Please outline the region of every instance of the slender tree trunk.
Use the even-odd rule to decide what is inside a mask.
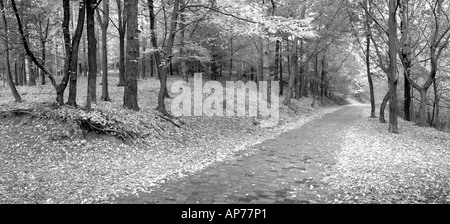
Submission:
[[[295,79],[295,78],[297,71],[297,49],[299,38],[297,37],[295,37],[293,43],[293,48],[290,52],[290,59],[291,57],[289,80],[289,88],[287,89],[284,101],[285,106],[286,105],[290,105],[291,101],[292,93],[294,89]]]
[[[325,94],[326,84],[325,82],[327,73],[326,68],[327,70],[326,63],[326,49],[324,52],[324,55],[322,59],[322,66],[321,75],[320,90],[320,94],[321,102],[322,106],[324,104],[324,100]]]
[[[0,0],[0,10],[2,13],[3,25],[5,33],[4,40],[5,51],[6,57],[6,73],[7,81],[12,93],[15,100],[15,102],[22,102],[22,99],[15,86],[13,82],[13,78],[11,73],[10,62],[9,38],[8,30],[8,26],[4,4],[4,0]]]
[[[165,107],[165,99],[168,94],[167,87],[167,75],[169,71],[169,66],[171,61],[172,55],[173,46],[175,37],[175,30],[177,26],[177,21],[179,10],[180,0],[174,0],[174,4],[172,14],[170,30],[169,38],[165,47],[165,51],[167,55],[165,60],[165,64],[162,66],[160,78],[160,90],[158,98],[158,106],[157,110],[166,115],[166,116],[170,116]],[[153,0],[149,0],[149,7],[151,7],[151,12],[153,15]],[[156,43],[156,38],[152,38],[154,42],[153,46],[155,49]],[[158,58],[159,51],[154,55]],[[154,35],[154,29],[153,32]],[[158,65],[159,64],[157,60]]]
[[[401,28],[402,38],[406,41],[403,41],[403,45],[401,49],[400,55],[403,67],[404,73],[404,117],[406,121],[411,121],[410,113],[411,101],[411,84],[408,77],[410,77],[411,61],[411,47],[409,30],[408,9],[408,0],[402,0],[400,6],[401,23],[400,30]]]
[[[303,40],[300,40],[300,62],[299,79],[299,83],[298,98],[302,98],[303,94],[301,93],[304,92],[304,84],[306,76],[305,73],[305,72],[304,54],[305,54],[304,48],[304,44]]]
[[[98,10],[98,18],[101,24],[102,36],[102,93],[101,100],[106,101],[110,101],[108,85],[108,62],[107,41],[107,34],[109,23],[109,0],[103,0],[103,8],[102,13],[103,17],[102,19]]]
[[[32,64],[31,60],[28,56],[26,57],[27,63],[27,68],[29,72],[29,83],[28,81],[29,86],[36,86],[35,78],[35,74],[33,69],[32,68]]]
[[[281,42],[280,40],[276,40],[275,49],[275,66],[274,70],[275,76],[275,81],[279,81],[280,73],[279,75],[280,68],[279,70],[280,62],[280,50]]]
[[[42,65],[45,66],[46,58],[46,42],[43,41],[41,44],[42,60]],[[40,75],[40,81],[41,85],[45,85],[46,83],[45,73],[41,71],[38,70],[38,72]]]
[[[317,92],[317,81],[315,80],[318,80],[321,72],[320,71],[319,56],[320,55],[316,54],[315,59],[315,76],[312,82],[312,93],[313,101],[311,105],[311,107],[315,107],[314,106],[316,102],[316,95],[318,95]]]
[[[387,123],[385,119],[385,109],[388,102],[390,98],[390,93],[388,92],[383,99],[382,103],[380,107],[380,115],[379,119],[381,123]]]
[[[283,76],[283,60],[281,52],[282,50],[282,44],[280,40],[280,46],[279,53],[278,58],[279,56],[279,72],[280,76],[279,80],[280,82],[279,81],[280,96],[284,94]]]
[[[229,77],[229,81],[231,81],[232,77],[233,61],[233,54],[234,56],[233,51],[234,51],[233,46],[233,37],[231,37],[230,40],[230,64]]]
[[[88,43],[88,52],[89,70],[88,77],[87,98],[86,109],[89,110],[91,109],[91,104],[96,102],[96,90],[97,68],[97,43],[95,33],[96,29],[95,28],[95,7],[98,0],[86,0],[87,5],[86,6],[87,31]]]
[[[86,51],[87,45],[87,29],[86,27],[86,31],[83,37],[83,75],[86,76],[87,76],[88,72],[88,62],[87,49]]]
[[[371,45],[370,30],[371,19],[369,14],[370,13],[366,12],[366,24],[367,28],[366,35],[366,63],[366,68],[369,86],[370,95],[371,109],[371,113],[370,117],[372,118],[376,118],[376,107],[375,102],[374,87],[372,75],[370,67],[370,49]],[[366,7],[370,8],[369,7],[369,0],[366,0]]]
[[[126,24],[126,20],[123,9],[122,5],[122,1],[118,0],[117,0],[118,12],[118,19],[119,23],[118,27],[119,37],[119,81],[118,86],[125,86],[125,40]]]
[[[154,63],[155,65],[154,58],[154,54],[152,53],[150,53],[150,61],[149,65],[150,69],[149,67],[150,71],[150,77],[154,77]]]
[[[20,58],[19,61],[20,59],[18,66],[19,66],[18,71],[19,69],[19,85],[22,86],[24,85],[24,81],[25,73],[23,70],[24,66],[23,65],[24,60],[25,62],[24,57],[24,55],[22,54],[20,54]]]
[[[397,112],[397,80],[398,82],[397,73],[397,43],[396,45],[397,37],[397,24],[396,20],[397,0],[389,0],[389,17],[388,21],[389,31],[389,77],[388,75],[390,97],[389,104],[389,132],[394,133],[398,133]]]
[[[434,101],[433,118],[433,123],[432,125],[438,129],[440,129],[440,119],[439,114],[440,110],[439,107],[440,102],[440,98],[438,90],[438,85],[435,78],[433,83],[434,95]]]
[[[419,90],[420,95],[420,99],[419,116],[420,116],[418,124],[421,126],[427,126],[426,110],[427,104],[427,89],[425,88],[423,88]]]
[[[17,86],[21,83],[19,83],[18,70],[17,61],[15,61],[14,64],[14,77],[15,81],[14,82],[15,86]]]
[[[180,62],[181,66],[181,70],[182,76],[184,81],[188,82],[189,81],[187,73],[186,58],[185,39],[185,29],[182,29],[181,31],[180,44],[180,54],[181,60]],[[186,5],[186,1],[188,0],[181,0],[181,3],[180,1],[183,10],[181,11],[180,16],[180,20],[182,25],[184,25],[186,20],[184,13],[184,12]]]
[[[83,33],[86,14],[86,5],[84,0],[79,0],[79,8],[78,19],[77,23],[72,42],[71,58],[70,63],[70,68],[69,91],[69,95],[67,104],[71,106],[77,106],[76,100],[77,90],[78,68],[79,48]]]

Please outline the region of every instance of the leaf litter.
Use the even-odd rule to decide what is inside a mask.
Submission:
[[[311,99],[292,100],[296,112],[280,104],[280,124],[273,128],[264,128],[259,125],[264,118],[232,117],[184,117],[175,120],[184,123],[180,128],[171,123],[159,118],[159,114],[155,109],[159,86],[157,78],[139,82],[139,112],[124,110],[121,103],[123,88],[117,87],[118,78],[110,78],[110,97],[115,101],[109,102],[98,102],[89,113],[80,109],[67,107],[55,108],[49,107],[54,99],[54,91],[50,85],[33,87],[18,87],[19,92],[23,93],[24,103],[16,104],[6,88],[0,88],[0,111],[19,109],[39,110],[45,112],[45,118],[29,119],[22,117],[1,119],[0,130],[0,203],[108,203],[118,196],[151,191],[153,187],[172,179],[181,178],[203,169],[212,164],[250,155],[257,152],[252,146],[277,136],[283,132],[297,128],[311,120],[316,119],[327,113],[337,110],[337,107],[322,108],[318,107],[311,108]],[[111,136],[85,134],[73,120],[78,118],[87,118],[106,125],[118,125],[127,130],[142,134],[143,138],[137,138],[127,145]],[[85,98],[86,79],[80,77],[77,97],[82,106]],[[169,78],[169,86],[176,80]],[[99,96],[102,88],[97,88]]]
[[[388,133],[386,124],[382,124],[376,119],[368,119],[365,115],[370,114],[369,110],[365,110],[353,127],[343,133],[343,141],[340,152],[336,152],[337,164],[327,171],[329,176],[323,179],[328,182],[333,190],[335,199],[329,203],[381,203],[385,204],[428,203],[450,203],[450,134],[438,131],[432,128],[419,127],[410,122],[399,119],[399,134]]]

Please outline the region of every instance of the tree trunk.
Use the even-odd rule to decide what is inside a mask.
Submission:
[[[14,82],[15,86],[18,86],[19,84],[18,70],[17,61],[15,61],[14,64]]]
[[[150,64],[149,68],[150,66],[149,70],[150,68],[150,77],[154,77],[154,54],[152,53],[150,53],[150,61],[149,66]]]
[[[96,90],[97,68],[97,43],[95,33],[96,29],[95,28],[95,7],[98,0],[86,0],[87,5],[86,8],[87,30],[88,42],[88,52],[89,70],[88,77],[87,98],[86,109],[89,110],[91,109],[91,104],[96,102]]]
[[[177,25],[177,21],[179,10],[180,0],[174,0],[174,4],[172,14],[170,30],[169,38],[165,47],[165,51],[167,56],[165,60],[166,63],[162,66],[161,77],[160,81],[161,83],[160,90],[158,98],[158,106],[157,110],[166,115],[169,115],[165,108],[165,105],[164,100],[167,96],[168,95],[167,86],[167,75],[169,71],[168,64],[169,66],[172,60],[173,48],[173,46],[175,38],[175,32]],[[153,2],[152,0],[152,4],[153,6]]]
[[[438,90],[438,85],[435,78],[433,83],[434,95],[433,115],[433,121],[432,125],[438,129],[440,129],[440,124],[439,111],[440,113],[439,108],[440,98]]]
[[[45,29],[43,31],[41,26],[39,30],[40,34],[41,48],[42,60],[41,62],[43,67],[45,67],[46,61],[46,45],[48,37],[50,24],[50,18],[48,18],[47,21]],[[46,85],[45,74],[44,72],[39,72],[38,68],[37,70],[36,68],[36,74],[38,77],[40,73],[40,79],[41,85]],[[31,57],[30,60],[31,62]]]
[[[280,69],[279,70],[280,62],[280,48],[281,44],[280,40],[276,40],[275,49],[275,66],[274,70],[275,78],[274,76],[275,81],[279,81],[280,73],[279,75]]]
[[[230,40],[230,62],[229,75],[229,79],[227,80],[231,81],[232,77],[233,61],[233,37],[231,37]]]
[[[83,38],[83,75],[86,76],[87,76],[88,72],[88,59],[86,47],[87,43],[87,31],[82,38]]]
[[[280,40],[280,46],[279,53],[278,58],[279,56],[279,75],[280,73],[279,81],[280,81],[279,83],[280,95],[281,97],[284,93],[283,76],[283,60],[281,52],[282,50],[282,44]]]
[[[372,118],[376,118],[376,107],[375,102],[374,87],[372,75],[370,67],[370,47],[371,43],[370,32],[370,20],[371,20],[370,16],[368,12],[366,12],[366,24],[367,28],[366,35],[366,63],[366,68],[369,86],[370,95],[371,109],[371,113],[370,117]],[[369,0],[366,0],[366,7],[369,7]]]
[[[138,19],[138,0],[126,0],[124,10],[126,12],[127,22],[127,62],[125,77],[124,105],[125,108],[137,111],[139,110],[138,101],[138,87],[137,82],[139,74],[138,72],[139,46]]]
[[[126,24],[126,20],[123,9],[121,1],[117,1],[118,11],[118,19],[119,23],[118,27],[119,37],[119,81],[118,86],[125,86],[125,40]]]
[[[99,21],[101,21],[102,39],[102,93],[101,100],[106,101],[110,101],[108,85],[108,62],[107,41],[107,34],[109,23],[109,0],[103,0],[103,10],[102,12],[103,16],[103,20],[99,14],[97,14],[99,18]]]
[[[71,106],[77,106],[76,99],[77,91],[78,65],[78,58],[79,48],[83,33],[86,14],[86,5],[84,0],[80,0],[79,4],[79,8],[78,19],[75,31],[72,42],[71,56],[70,65],[70,70],[69,91],[69,95],[67,104]]]
[[[406,121],[411,121],[411,116],[410,118],[411,112],[410,110],[411,106],[411,85],[408,79],[405,77],[409,75],[410,74],[405,74],[410,72],[408,70],[404,70],[404,109],[404,116]]]
[[[418,122],[419,126],[427,126],[427,120],[425,112],[426,112],[427,102],[427,89],[423,88],[419,90],[420,95],[420,99],[419,116],[419,120]]]
[[[24,54],[22,54],[21,59],[22,62],[21,63],[22,67],[21,65],[22,74],[21,72],[23,79],[23,83],[21,84],[26,85],[28,85],[27,73],[26,66],[26,58]]]
[[[398,82],[397,73],[397,43],[396,45],[397,37],[397,24],[396,20],[397,0],[389,0],[389,17],[388,21],[389,31],[389,77],[388,75],[390,97],[389,104],[389,132],[394,133],[398,133],[397,112],[397,80]]]
[[[322,67],[321,74],[320,91],[320,96],[322,106],[324,104],[325,90],[326,87],[325,82],[327,73],[326,69],[326,50],[324,50],[324,55],[322,59]]]
[[[27,62],[27,66],[29,73],[29,83],[28,81],[29,86],[36,86],[36,82],[35,79],[36,77],[34,71],[32,67],[32,63],[30,58],[27,56],[26,58]]]
[[[4,0],[0,0],[0,9],[2,13],[3,22],[3,26],[5,31],[4,42],[6,58],[6,73],[7,81],[12,93],[15,100],[15,102],[22,102],[22,99],[15,86],[13,82],[13,78],[11,73],[10,62],[9,38],[8,31],[9,33],[8,26],[8,25],[6,17],[6,11],[4,7]]]
[[[291,101],[292,93],[294,89],[295,79],[295,78],[297,71],[297,49],[299,38],[297,37],[295,37],[293,43],[293,48],[290,52],[291,63],[290,64],[291,66],[289,76],[289,86],[286,92],[284,103],[286,105],[290,105]]]
[[[411,121],[410,113],[411,101],[411,84],[408,77],[410,77],[411,61],[411,47],[409,30],[408,9],[408,0],[402,0],[400,6],[400,13],[401,23],[400,30],[401,28],[402,38],[406,41],[403,41],[403,46],[401,46],[401,50],[400,55],[403,67],[404,73],[404,117],[406,121]]]
[[[390,93],[388,92],[383,99],[382,103],[380,107],[380,117],[379,119],[381,123],[387,123],[385,119],[385,109],[388,102],[390,98]]]

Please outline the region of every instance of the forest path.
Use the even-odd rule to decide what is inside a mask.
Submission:
[[[334,152],[339,150],[344,131],[351,127],[360,115],[359,111],[364,109],[368,105],[351,105],[305,124],[301,128],[284,133],[278,137],[267,141],[253,147],[259,150],[255,154],[232,161],[216,164],[204,170],[182,179],[168,181],[149,193],[141,193],[137,196],[128,196],[116,199],[113,203],[140,204],[146,203],[169,204],[218,204],[259,203],[263,204],[296,203],[326,203],[334,201],[334,197],[329,191],[327,184],[321,181],[324,176],[324,172],[335,164]]]

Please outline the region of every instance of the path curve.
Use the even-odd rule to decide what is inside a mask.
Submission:
[[[253,147],[259,150],[256,154],[233,161],[216,164],[185,178],[166,182],[149,193],[142,193],[137,196],[127,196],[115,199],[114,203],[138,204],[150,203],[165,204],[246,204],[257,203],[261,204],[326,203],[334,201],[333,195],[329,191],[327,184],[321,181],[324,176],[324,171],[335,164],[334,151],[339,150],[343,132],[353,125],[357,117],[362,115],[358,112],[368,105],[352,105],[326,115],[321,118],[305,124],[301,128],[284,133],[274,139],[266,141]]]

